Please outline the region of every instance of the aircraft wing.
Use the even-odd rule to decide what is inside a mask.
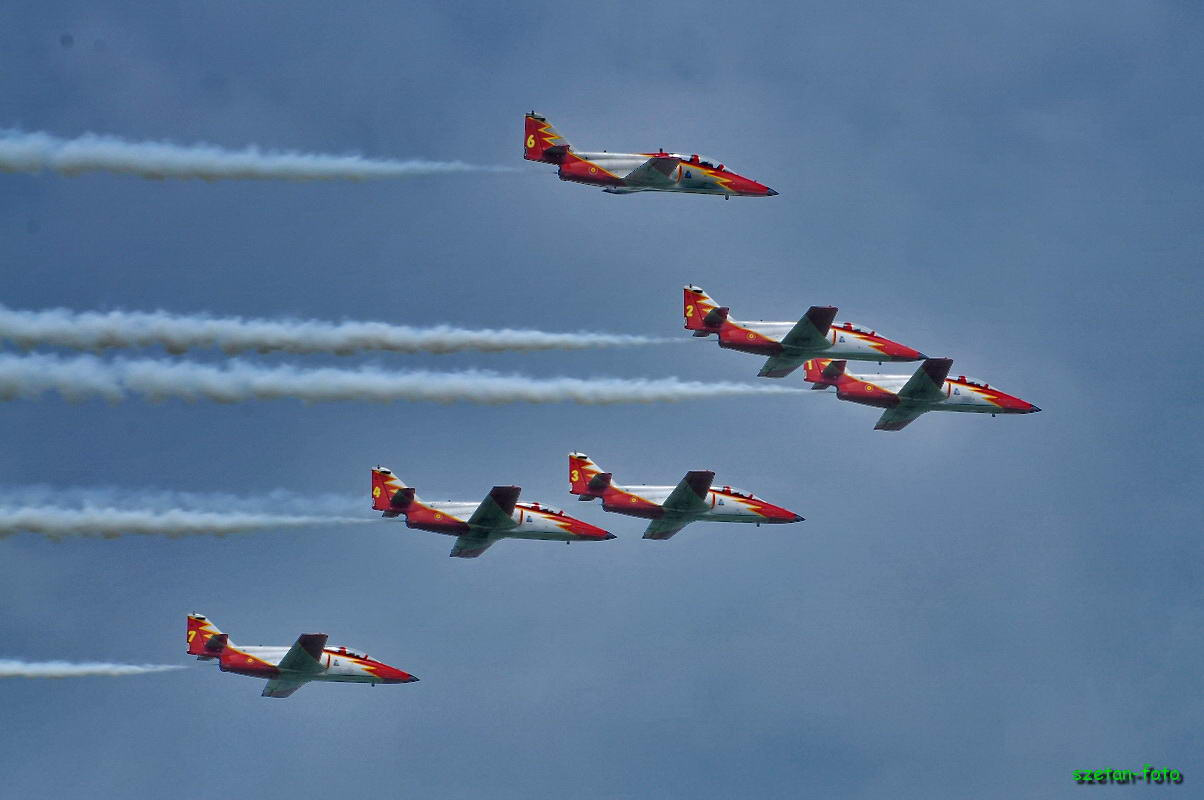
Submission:
[[[809,357],[805,355],[799,356],[776,355],[768,358],[757,375],[761,377],[781,378],[787,376],[807,361]]]
[[[952,360],[944,358],[926,359],[898,393],[899,397],[905,401],[937,402],[945,397],[944,384],[952,364]]]
[[[292,673],[311,674],[324,671],[320,661],[328,639],[327,634],[302,634],[277,665],[280,670]]]
[[[651,521],[643,535],[644,539],[664,540],[670,538],[695,519],[693,515],[670,512],[659,518]]]
[[[267,683],[260,696],[269,697],[283,698],[288,697],[307,682],[307,679],[279,678],[271,678]]]
[[[707,494],[713,481],[714,475],[713,471],[689,471],[661,505],[668,512],[674,512],[688,514],[694,514],[707,511],[709,507],[706,501]]]
[[[469,558],[477,558],[486,551],[497,539],[492,537],[484,536],[460,536],[456,540],[450,553],[450,557]]]
[[[653,187],[673,185],[674,181],[670,176],[681,162],[679,158],[671,156],[654,156],[626,175],[624,179]]]
[[[515,527],[517,523],[512,516],[516,503],[521,491],[520,487],[512,486],[494,486],[466,523],[474,529],[505,530]]]
[[[837,311],[836,307],[828,307],[812,306],[783,338],[781,342],[784,348],[794,348],[812,350],[820,349],[827,343],[826,338]]]
[[[887,410],[881,415],[875,426],[875,430],[883,430],[894,431],[902,429],[927,411],[926,406],[903,403]]]

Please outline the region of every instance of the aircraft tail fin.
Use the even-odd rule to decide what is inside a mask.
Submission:
[[[196,656],[200,659],[206,659],[218,657],[228,644],[228,635],[223,633],[204,616],[193,612],[187,616],[187,653]]]
[[[728,318],[729,308],[720,306],[700,287],[693,285],[686,285],[684,289],[684,306],[685,328],[694,332],[694,336],[706,336],[712,333],[717,333]]]
[[[583,453],[574,452],[569,454],[569,468],[570,492],[583,500],[588,500],[602,495],[611,484],[611,473],[602,472],[599,466]]]
[[[525,116],[524,141],[524,159],[559,164],[563,159],[564,154],[572,148],[569,142],[562,137],[545,118],[533,111]]]
[[[383,516],[395,517],[402,513],[416,498],[413,488],[407,487],[390,469],[378,465],[372,471],[372,509],[383,512]]]
[[[823,389],[829,386],[837,386],[844,375],[847,364],[847,360],[811,359],[804,363],[805,375],[805,380],[813,384],[812,389]]]

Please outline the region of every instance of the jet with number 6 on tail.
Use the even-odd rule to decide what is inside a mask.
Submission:
[[[777,192],[760,183],[728,170],[722,162],[696,154],[688,155],[660,151],[653,153],[622,153],[577,151],[560,135],[544,117],[532,112],[525,117],[524,140],[524,159],[557,165],[560,179],[599,187],[610,194],[628,194],[647,191],[710,194],[728,198],[732,196],[764,197],[775,196]]]
[[[569,454],[569,470],[570,490],[581,502],[601,498],[604,510],[651,520],[642,538],[663,540],[670,538],[691,522],[706,521],[777,524],[803,521],[803,517],[779,506],[768,503],[751,493],[728,486],[717,487],[713,485],[714,471],[689,471],[677,486],[618,485],[612,479],[612,474],[604,471],[584,453],[574,452]]]
[[[187,617],[187,653],[203,661],[217,661],[219,670],[268,680],[261,696],[283,698],[291,695],[304,684],[312,681],[392,684],[416,682],[418,678],[404,671],[371,659],[365,654],[344,646],[329,646],[327,634],[302,634],[292,646],[237,646],[205,616],[194,613]]]
[[[738,322],[729,316],[729,308],[720,306],[700,287],[688,284],[684,289],[685,328],[700,338],[716,333],[720,347],[769,357],[758,374],[762,377],[780,378],[788,375],[808,360],[818,357],[873,361],[916,361],[926,357],[918,351],[880,336],[874,331],[846,322],[835,322],[837,308],[829,306],[812,306],[798,322]]]
[[[372,470],[372,507],[386,517],[404,516],[406,527],[457,536],[450,557],[477,558],[497,540],[504,538],[551,540],[568,542],[609,540],[616,538],[613,534],[567,515],[561,510],[542,505],[536,502],[518,503],[521,488],[514,486],[495,486],[481,503],[421,501],[390,469],[378,466]]]
[[[806,380],[812,383],[812,389],[824,390],[831,386],[836,387],[838,399],[885,409],[874,429],[892,431],[901,430],[924,413],[930,411],[944,411],[999,414],[1026,414],[1041,411],[1035,405],[992,388],[985,382],[964,376],[948,378],[953,361],[949,358],[925,359],[913,375],[852,375],[846,371],[846,361],[822,359],[808,361],[805,365]]]

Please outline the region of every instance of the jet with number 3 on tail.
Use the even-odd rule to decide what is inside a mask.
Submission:
[[[693,521],[709,521],[763,524],[777,524],[803,521],[803,517],[779,506],[768,503],[751,493],[728,486],[713,486],[714,473],[710,471],[691,471],[675,486],[619,485],[613,481],[611,473],[605,472],[584,453],[569,453],[569,470],[570,490],[581,502],[601,498],[603,510],[651,520],[642,538],[649,539],[668,539]]]
[[[576,151],[543,117],[532,112],[525,117],[524,140],[524,159],[557,165],[560,179],[599,187],[610,194],[629,194],[639,192],[679,192],[717,195],[727,198],[734,196],[762,197],[775,196],[777,192],[760,183],[730,171],[718,160],[700,156],[660,151],[653,153],[621,153]]]
[[[450,557],[477,558],[495,542],[503,538],[551,540],[568,542],[609,540],[616,538],[613,534],[567,515],[563,511],[534,502],[518,503],[521,488],[514,486],[495,486],[482,502],[426,502],[419,499],[412,488],[401,482],[391,470],[378,466],[372,470],[372,507],[386,517],[404,516],[406,527],[457,536]]]
[[[812,306],[798,322],[738,322],[730,317],[728,307],[721,307],[700,287],[688,285],[684,287],[685,328],[700,338],[716,333],[720,347],[768,357],[758,374],[762,377],[777,378],[785,377],[809,360],[818,357],[873,361],[916,361],[926,357],[918,351],[880,336],[874,331],[846,322],[835,322],[837,308],[829,306]]]
[[[217,661],[219,670],[268,680],[261,696],[283,698],[289,696],[306,683],[313,681],[365,683],[372,685],[417,682],[418,678],[406,672],[370,658],[365,654],[344,646],[329,646],[327,634],[302,634],[292,646],[237,646],[205,616],[194,613],[187,617],[187,653],[203,661]]]
[[[1035,405],[992,388],[985,382],[964,376],[953,378],[948,377],[953,361],[945,358],[925,360],[913,375],[853,375],[847,372],[845,360],[816,359],[805,363],[806,380],[812,383],[812,389],[824,390],[831,386],[836,388],[839,399],[884,409],[874,429],[892,431],[901,430],[927,411],[944,411],[999,414],[1026,414],[1041,411]]]

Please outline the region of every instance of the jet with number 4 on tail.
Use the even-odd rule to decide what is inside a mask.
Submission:
[[[302,634],[292,646],[237,646],[205,616],[194,613],[187,617],[187,653],[203,661],[217,661],[219,670],[268,680],[261,696],[283,698],[289,696],[306,683],[313,681],[365,683],[372,685],[417,682],[418,678],[404,671],[371,659],[365,654],[343,646],[329,646],[327,634]]]
[[[805,374],[813,389],[822,390],[834,385],[839,399],[885,409],[875,426],[876,430],[901,430],[924,413],[930,411],[944,411],[999,414],[1026,414],[1041,411],[1035,405],[992,388],[986,383],[963,375],[956,378],[947,377],[953,363],[950,358],[925,359],[913,375],[854,375],[847,372],[845,360],[816,359],[805,363]]]
[[[669,539],[692,521],[703,521],[777,524],[803,521],[803,517],[782,507],[768,503],[751,493],[728,486],[713,486],[714,473],[710,471],[691,471],[675,486],[620,485],[613,482],[611,473],[604,472],[585,453],[569,453],[569,470],[570,490],[581,502],[601,498],[604,510],[651,520],[642,538],[649,539]]]
[[[560,179],[599,187],[610,194],[629,194],[639,192],[679,192],[718,195],[727,198],[733,196],[767,197],[779,194],[760,183],[730,171],[718,160],[700,156],[660,151],[653,153],[621,153],[576,151],[543,117],[532,112],[525,117],[524,141],[524,159],[557,165]]]
[[[874,331],[846,322],[835,322],[837,308],[829,306],[812,306],[798,322],[738,322],[729,316],[729,308],[720,306],[700,287],[688,284],[684,289],[685,328],[700,338],[716,333],[720,347],[768,357],[758,374],[762,377],[777,378],[785,377],[809,360],[818,357],[873,361],[916,361],[926,357],[918,351],[880,336]]]
[[[457,536],[450,557],[477,558],[495,542],[503,538],[550,540],[567,542],[608,540],[616,538],[613,534],[567,515],[564,511],[534,502],[518,503],[521,488],[514,486],[495,486],[482,502],[427,502],[419,499],[412,488],[401,482],[391,470],[378,466],[372,470],[372,507],[386,517],[404,516],[406,527]]]

